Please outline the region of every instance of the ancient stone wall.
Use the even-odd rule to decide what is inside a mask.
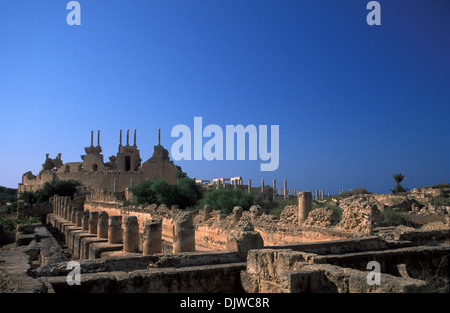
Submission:
[[[279,220],[275,216],[261,213],[257,208],[253,208],[253,210],[240,213],[239,209],[233,214],[226,216],[215,210],[210,211],[207,219],[202,211],[198,212],[194,212],[194,221],[196,249],[201,250],[227,250],[227,237],[239,220],[251,222],[255,231],[259,232],[262,237],[265,246],[272,246],[305,242],[333,240],[343,239],[351,237],[350,234],[332,230],[313,228],[301,228],[296,225],[294,227]],[[84,211],[106,211],[109,215],[136,216],[139,224],[140,233],[143,234],[146,221],[152,219],[160,219],[162,222],[162,239],[167,242],[173,242],[173,233],[174,221],[177,215],[184,211],[174,208],[169,208],[163,204],[159,206],[154,204],[146,207],[142,206],[137,207],[131,206],[124,206],[123,201],[117,200],[114,196],[104,194],[103,191],[95,190],[86,199],[84,206]]]
[[[78,172],[74,173],[70,172],[59,172],[50,170],[48,171],[41,171],[39,175],[29,179],[24,176],[22,182],[18,187],[18,193],[25,191],[35,191],[43,187],[46,182],[50,182],[54,180],[75,180],[80,182],[84,186],[91,189],[98,188],[107,190],[111,192],[115,190],[122,191],[134,185],[145,181],[143,172],[104,172],[99,171],[95,172]]]

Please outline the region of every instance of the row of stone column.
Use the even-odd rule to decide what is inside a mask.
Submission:
[[[100,239],[107,238],[109,244],[118,244],[123,243],[123,252],[139,252],[140,245],[139,224],[136,216],[108,215],[107,211],[85,211],[73,208],[70,204],[70,197],[60,197],[56,195],[52,200],[54,210],[54,214],[73,223],[84,231],[96,235]],[[175,218],[173,229],[173,252],[188,252],[195,251],[195,228],[193,222],[193,216],[192,212],[182,212]],[[143,238],[142,251],[144,255],[149,255],[161,252],[162,242],[162,221],[158,219],[150,219],[145,222],[143,233]]]
[[[280,188],[279,194],[277,191],[276,183],[276,179],[273,179],[273,198],[275,199],[277,195],[283,195],[284,199],[286,199],[290,196],[296,196],[296,190],[289,190],[287,187],[287,180],[283,180],[283,187],[285,188]],[[252,187],[252,179],[248,179],[248,193],[251,193]],[[264,193],[265,189],[265,181],[263,178],[261,181],[261,193]]]
[[[84,215],[89,217],[89,226],[83,226],[83,230],[87,230],[92,234],[97,234],[97,238],[107,238],[109,244],[118,244],[123,243],[123,252],[139,253],[140,249],[140,245],[139,224],[136,216],[129,216],[113,215],[109,216],[106,211],[92,211]],[[143,255],[150,255],[161,252],[162,240],[162,220],[151,219],[146,221],[144,228],[143,239]]]
[[[131,216],[111,215],[110,217],[106,211],[86,211],[74,208],[70,204],[70,197],[61,197],[57,195],[52,198],[53,210],[53,214],[69,221],[88,233],[96,235],[98,239],[103,239],[107,238],[109,244],[119,244],[123,243],[123,252],[139,252],[140,245],[139,224],[136,216]],[[144,228],[143,239],[143,255],[149,255],[161,252],[162,240],[162,220],[151,219],[146,221]],[[123,222],[123,230],[122,227],[122,220]]]

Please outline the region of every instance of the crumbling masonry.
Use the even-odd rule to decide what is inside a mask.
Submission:
[[[391,232],[392,236],[339,231],[325,228],[305,227],[305,222],[311,215],[310,193],[299,194],[295,226],[285,226],[273,216],[263,213],[257,205],[244,212],[238,206],[228,217],[206,205],[203,212],[184,212],[175,207],[169,208],[163,204],[144,207],[129,207],[115,197],[96,188],[82,201],[56,196],[51,199],[52,212],[46,215],[47,227],[37,224],[19,228],[16,242],[21,250],[0,252],[0,272],[10,275],[10,284],[19,283],[22,292],[258,292],[279,292],[283,293],[302,292],[428,292],[432,287],[426,277],[447,275],[449,248],[448,228],[443,230]],[[377,261],[381,267],[381,285],[367,284],[367,263]],[[67,283],[69,258],[80,263],[81,285],[71,285]]]

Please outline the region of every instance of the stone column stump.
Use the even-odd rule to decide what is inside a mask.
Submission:
[[[143,245],[143,255],[152,255],[155,253],[160,253],[162,244],[162,221],[158,219],[151,219],[146,221],[144,229],[143,240],[144,238]]]
[[[108,228],[109,216],[107,212],[103,211],[102,210],[99,214],[97,226],[97,238],[108,238]]]
[[[139,226],[138,221],[136,216],[127,216],[124,218],[123,241],[123,251],[126,252],[139,252],[139,240],[140,242],[139,233]]]
[[[173,231],[173,253],[184,252],[190,252],[195,251],[195,228],[193,224],[193,216],[192,212],[188,212],[184,211],[177,215],[174,222]]]
[[[310,211],[312,210],[312,196],[311,192],[300,192],[299,190],[298,195],[298,225],[301,227],[306,220]]]
[[[122,216],[120,215],[113,215],[109,217],[108,228],[108,243],[111,244],[118,244],[122,243],[123,236],[122,231]]]
[[[97,228],[99,212],[97,211],[91,211],[89,214],[89,233],[92,234],[97,234]]]

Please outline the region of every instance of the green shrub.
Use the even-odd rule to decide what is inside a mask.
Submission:
[[[411,221],[410,217],[406,214],[399,212],[393,210],[389,208],[388,208],[381,212],[380,217],[380,223],[384,226],[393,226],[404,225],[409,226],[411,225]]]
[[[199,209],[203,208],[204,204],[208,204],[214,209],[220,210],[223,214],[230,214],[235,206],[241,206],[244,210],[248,210],[255,203],[255,199],[253,195],[239,189],[230,189],[220,188],[218,189],[209,189],[206,193],[204,198],[200,202],[198,206]]]
[[[16,223],[11,220],[7,218],[0,218],[0,223],[3,227],[6,232],[10,234],[15,234],[16,227]]]
[[[341,221],[342,217],[342,212],[343,212],[342,208],[341,208],[337,206],[328,206],[328,209],[332,210],[335,213],[336,217],[336,222],[337,222]]]
[[[24,202],[32,204],[36,203],[36,196],[34,192],[29,191],[25,191],[21,193],[20,192],[19,199],[24,201]]]
[[[441,189],[450,188],[450,183],[440,183],[440,184],[432,186],[431,188],[436,189]]]
[[[10,188],[2,186],[0,186],[0,201],[5,202],[12,202],[16,200],[17,193],[17,189]]]
[[[17,220],[17,224],[30,224],[39,223],[41,222],[40,218],[31,216],[29,217],[25,217],[19,220]]]
[[[436,206],[450,206],[450,198],[446,196],[438,196],[440,197],[436,197],[431,200],[431,203]]]
[[[56,181],[46,182],[41,189],[34,192],[25,191],[19,194],[19,199],[32,204],[45,202],[49,200],[49,198],[56,194],[60,196],[69,196],[72,198],[77,191],[77,187],[81,185],[78,181],[70,180],[64,180],[60,181]]]
[[[185,209],[196,205],[202,194],[202,187],[189,177],[179,178],[176,184],[170,184],[164,179],[158,179],[154,181],[149,180],[135,185],[129,189],[135,198],[135,204],[142,205],[147,205],[155,203],[159,205],[163,203],[170,207],[173,205],[178,205],[180,209]]]

